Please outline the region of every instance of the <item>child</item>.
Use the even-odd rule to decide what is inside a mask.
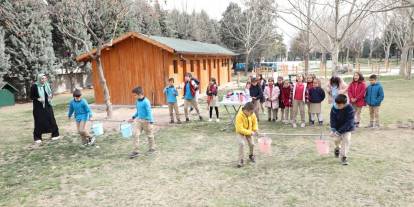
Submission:
[[[284,107],[285,107],[284,112],[282,116],[282,122],[286,123],[284,124],[288,124],[291,122],[291,118],[292,114],[291,115],[292,101],[292,87],[289,81],[290,80],[284,80],[283,83],[283,87],[281,91],[281,101]]]
[[[293,95],[292,99],[293,99],[292,103],[293,107],[292,124],[293,128],[296,128],[297,126],[296,122],[296,118],[298,111],[299,110],[301,118],[301,127],[304,128],[305,126],[305,111],[304,107],[305,103],[305,97],[307,84],[303,82],[304,80],[304,74],[300,74],[296,76],[296,83],[294,83],[293,90]]]
[[[350,102],[354,108],[355,112],[355,126],[359,128],[361,117],[362,108],[366,105],[365,99],[366,87],[366,86],[363,75],[359,72],[355,72],[354,74],[352,83],[349,86],[348,90],[348,94],[350,101]]]
[[[316,78],[317,77],[313,74],[308,74],[306,78],[307,87],[306,88],[306,95],[305,93],[306,99],[306,104],[308,112],[308,120],[310,124],[312,121],[310,109],[310,104],[311,104],[309,100],[309,91],[312,87],[313,89],[313,83]]]
[[[347,91],[347,85],[340,77],[336,76],[332,76],[329,82],[327,87],[328,99],[328,103],[331,104],[335,104],[335,100],[336,96],[340,94],[344,94],[345,95]]]
[[[74,115],[78,132],[81,137],[82,144],[85,146],[92,145],[95,143],[95,139],[93,136],[89,135],[88,131],[86,129],[87,122],[92,118],[92,112],[89,106],[87,101],[81,97],[82,95],[81,90],[77,89],[73,92],[73,96],[74,98],[69,104],[69,108],[68,117],[70,120],[74,112]]]
[[[258,133],[258,122],[254,113],[257,108],[252,102],[247,102],[243,107],[238,113],[235,120],[235,127],[237,135],[237,140],[239,144],[239,152],[238,163],[237,167],[239,168],[244,165],[244,147],[247,141],[249,148],[249,158],[251,162],[255,163],[254,149],[254,145],[252,136],[256,136]]]
[[[258,75],[259,79],[258,85],[260,86],[262,93],[263,93],[265,88],[267,84],[265,79],[264,79],[262,74],[260,74]],[[265,99],[263,95],[260,100],[260,107],[262,111],[262,113],[266,113],[264,111],[264,107],[263,105],[265,101]]]
[[[264,90],[265,105],[268,110],[268,121],[271,122],[271,121],[276,122],[277,118],[277,110],[279,107],[279,96],[280,92],[278,87],[274,85],[274,80],[273,78],[269,78],[268,81],[268,85]],[[273,118],[272,116],[273,114]]]
[[[366,93],[365,100],[369,107],[370,115],[370,124],[366,127],[369,128],[377,128],[380,126],[379,123],[379,109],[382,102],[384,98],[384,93],[382,85],[378,82],[377,81],[377,76],[374,74],[369,77],[369,80],[370,84],[367,88]]]
[[[336,104],[332,107],[330,115],[331,135],[335,137],[335,143],[336,149],[335,147],[334,154],[336,158],[340,157],[341,161],[343,165],[348,165],[348,161],[347,159],[350,146],[351,132],[355,129],[354,122],[354,111],[351,105],[347,104],[347,98],[344,94],[340,94],[336,97],[335,102]]]
[[[262,90],[259,84],[259,80],[255,78],[252,78],[252,84],[250,88],[249,89],[249,93],[252,99],[252,103],[254,104],[255,108],[254,112],[256,115],[257,120],[259,121],[259,117],[260,103],[261,99],[262,101],[263,94]]]
[[[218,103],[218,99],[217,92],[218,94],[218,89],[215,78],[212,78],[210,83],[207,89],[207,100],[209,108],[209,122],[213,121],[212,120],[212,117],[213,109],[214,107],[216,114],[216,122],[219,122],[219,116]]]
[[[246,95],[249,96],[250,96],[250,92],[251,82],[249,81],[248,80],[245,86],[245,89],[244,90]]]
[[[311,119],[310,124],[313,126],[315,123],[315,116],[317,116],[318,118],[319,127],[323,125],[323,117],[321,111],[321,103],[325,98],[325,93],[323,89],[321,87],[321,82],[319,79],[315,79],[313,83],[313,87],[309,90],[308,95],[309,93],[309,103],[310,101],[309,107],[309,111],[311,114]]]
[[[175,112],[178,125],[179,124],[181,124],[178,107],[177,100],[178,92],[175,87],[174,84],[174,78],[170,78],[168,83],[170,84],[164,89],[164,92],[165,96],[166,94],[169,111],[171,121],[170,122],[172,125],[174,122],[174,116],[173,114],[175,110]]]
[[[185,76],[184,91],[184,108],[186,120],[186,122],[189,122],[190,121],[189,117],[189,113],[188,110],[190,106],[194,108],[196,111],[200,121],[202,121],[202,116],[201,118],[200,112],[198,107],[198,103],[196,95],[197,94],[198,86],[197,82],[192,77],[191,73],[187,73]]]
[[[134,149],[129,156],[131,159],[139,156],[139,137],[142,131],[144,131],[148,137],[148,142],[149,148],[148,153],[152,153],[155,152],[155,142],[153,132],[153,123],[154,123],[151,106],[150,101],[144,96],[144,92],[142,88],[138,86],[131,91],[137,100],[136,103],[136,112],[128,122],[133,123],[137,119],[137,124],[135,132]]]
[[[278,88],[280,92],[279,95],[278,99],[279,101],[279,108],[281,112],[280,115],[282,122],[283,120],[284,112],[284,108],[285,108],[283,104],[281,96],[282,96],[283,81],[283,77],[282,76],[278,76],[276,85]],[[276,117],[278,117],[277,115],[279,110],[277,108],[276,113]]]

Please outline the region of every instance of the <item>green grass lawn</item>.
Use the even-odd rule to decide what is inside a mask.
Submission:
[[[79,136],[64,131],[65,138],[56,142],[46,141],[45,145],[37,149],[29,149],[32,142],[32,117],[30,105],[4,109],[0,109],[0,206],[211,206],[411,206],[414,202],[414,156],[411,149],[414,144],[413,130],[405,129],[397,129],[393,126],[398,121],[414,118],[414,91],[413,82],[394,77],[385,77],[381,79],[385,89],[385,100],[381,110],[381,119],[385,126],[379,130],[360,129],[353,134],[349,166],[341,166],[338,161],[331,156],[321,157],[316,153],[314,137],[273,137],[272,153],[269,157],[258,153],[257,164],[248,164],[242,169],[236,169],[237,146],[233,130],[226,125],[228,118],[222,109],[222,123],[197,122],[164,129],[156,134],[158,152],[154,155],[145,155],[134,160],[127,159],[127,155],[131,150],[132,142],[121,138],[117,132],[108,133],[96,140],[99,147],[81,148]],[[264,122],[259,124],[262,132],[288,133],[328,133],[328,126],[317,128],[294,129],[280,124],[271,124]],[[67,97],[58,97],[55,113],[60,126],[68,124],[65,113]],[[146,150],[146,139],[142,137],[142,152]],[[367,108],[363,113],[363,123],[367,122]],[[328,104],[325,103],[324,114],[328,118]]]

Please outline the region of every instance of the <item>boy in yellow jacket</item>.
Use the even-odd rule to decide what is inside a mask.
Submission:
[[[242,109],[238,113],[235,120],[235,125],[237,136],[237,140],[239,144],[239,159],[237,167],[239,168],[244,165],[244,147],[247,141],[249,148],[249,153],[250,151],[249,157],[250,161],[254,163],[255,161],[254,150],[254,146],[253,141],[251,137],[257,135],[258,131],[258,124],[257,119],[255,113],[254,115],[255,105],[251,102],[245,104]]]

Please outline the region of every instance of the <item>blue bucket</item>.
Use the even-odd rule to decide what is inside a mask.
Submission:
[[[133,129],[132,124],[125,122],[123,123],[121,123],[120,128],[121,133],[123,138],[128,139],[132,137],[133,135]]]
[[[103,125],[101,122],[94,122],[93,124],[92,122],[92,126],[91,128],[94,136],[99,136],[104,134]]]

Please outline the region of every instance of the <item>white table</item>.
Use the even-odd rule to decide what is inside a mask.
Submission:
[[[249,98],[243,101],[242,102],[237,100],[238,101],[233,101],[229,98],[224,97],[222,101],[221,100],[220,105],[224,106],[224,107],[231,118],[229,125],[234,125],[235,119],[239,110],[243,106],[247,103],[251,101],[251,98]],[[230,113],[228,107],[232,107],[234,111],[234,114]]]

